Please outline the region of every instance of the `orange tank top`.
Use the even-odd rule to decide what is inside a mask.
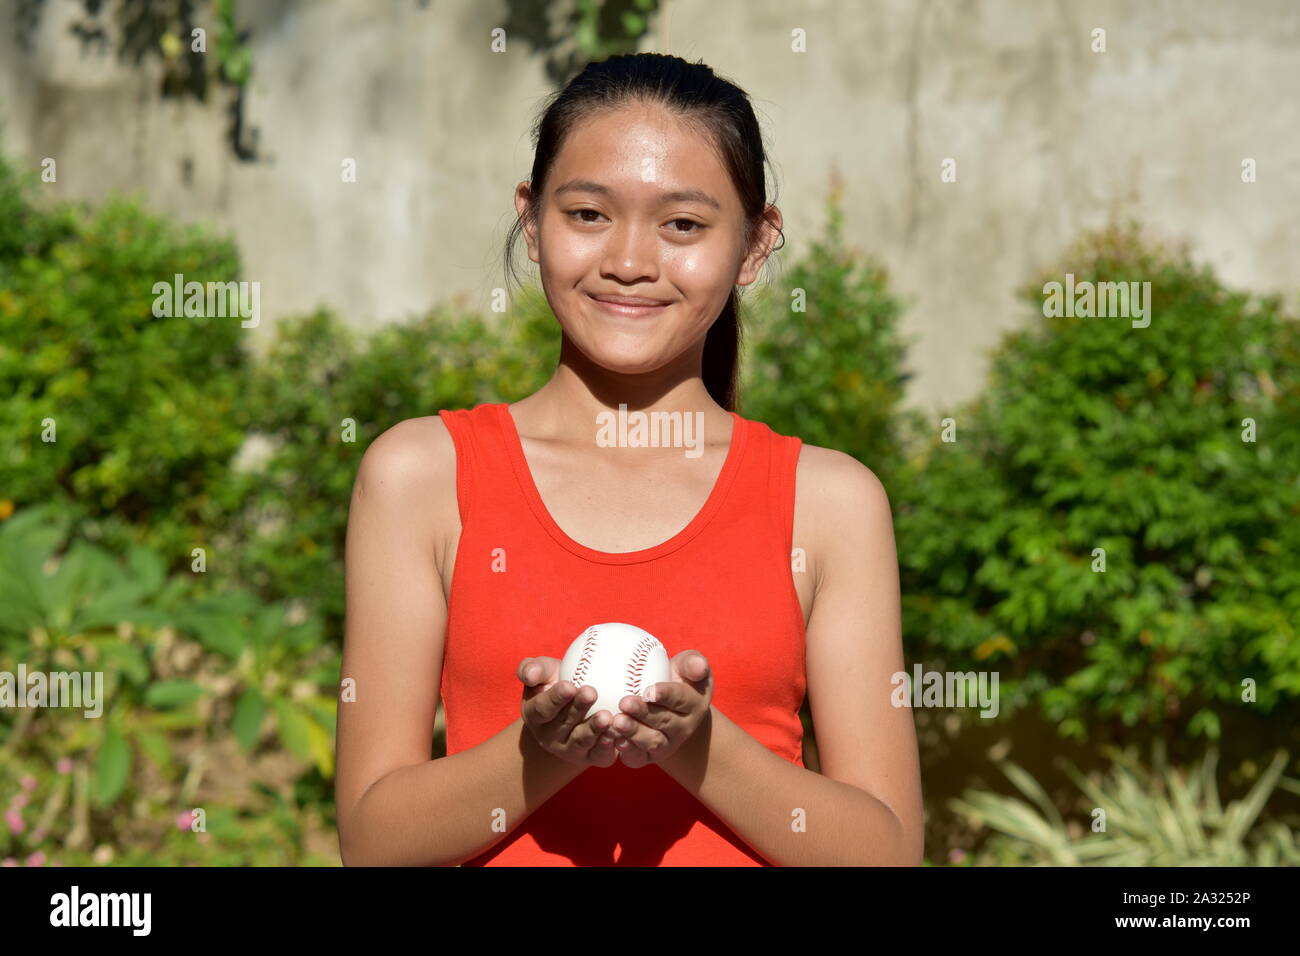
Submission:
[[[684,649],[698,649],[709,659],[714,675],[713,706],[781,758],[803,767],[801,709],[806,687],[804,619],[791,572],[795,469],[801,442],[736,414],[733,435],[723,467],[704,506],[680,532],[656,546],[628,553],[598,552],[571,539],[550,516],[533,481],[507,404],[482,404],[470,409],[439,412],[455,444],[458,503],[462,528],[454,564],[441,683],[448,756],[479,745],[519,718],[523,686],[515,674],[522,657],[563,656],[570,643],[592,623],[625,622],[647,630],[663,643],[670,659]],[[607,768],[589,767],[492,847],[464,866],[769,866],[701,802],[656,765],[631,770],[620,761]]]

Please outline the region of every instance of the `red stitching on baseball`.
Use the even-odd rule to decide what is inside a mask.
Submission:
[[[641,695],[644,681],[644,671],[648,661],[649,651],[660,643],[652,636],[642,637],[634,650],[627,671],[628,676],[627,685],[629,693],[636,695]]]
[[[572,682],[579,688],[584,686],[587,671],[591,663],[591,656],[597,648],[599,643],[599,631],[594,627],[590,627],[586,633],[586,639],[579,659],[575,667],[575,673]]]

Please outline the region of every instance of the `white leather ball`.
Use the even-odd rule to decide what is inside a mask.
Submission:
[[[561,661],[559,678],[573,682],[579,689],[588,684],[595,686],[599,696],[587,711],[588,718],[603,709],[616,716],[620,713],[619,703],[625,696],[642,694],[643,690],[657,683],[671,681],[671,670],[667,652],[659,640],[647,631],[630,624],[611,622],[590,626],[572,642]]]

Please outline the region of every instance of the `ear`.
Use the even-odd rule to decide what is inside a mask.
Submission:
[[[535,263],[539,263],[539,247],[536,224],[528,221],[526,215],[532,197],[531,184],[527,181],[522,181],[517,186],[514,198],[517,215],[523,224],[522,229],[530,260]]]
[[[766,208],[756,230],[751,246],[742,262],[735,285],[747,286],[756,280],[764,264],[778,243],[783,220],[781,213],[775,205],[769,204]]]

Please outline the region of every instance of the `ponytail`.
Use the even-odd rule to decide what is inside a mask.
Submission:
[[[702,370],[703,383],[712,399],[729,412],[737,412],[738,400],[738,375],[741,328],[738,318],[739,298],[733,288],[721,313],[707,333],[703,351]]]

